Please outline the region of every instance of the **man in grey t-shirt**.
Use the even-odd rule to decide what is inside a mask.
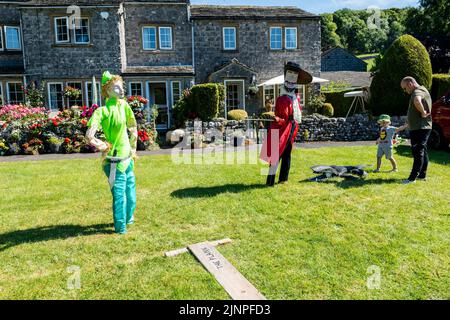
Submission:
[[[418,84],[414,78],[410,77],[405,77],[401,82],[401,86],[404,91],[411,96],[409,104],[407,117],[410,134],[411,144],[414,161],[412,170],[408,179],[403,181],[405,184],[414,183],[416,179],[425,180],[429,161],[428,158],[427,146],[428,140],[432,127],[432,121],[431,114],[432,102],[430,94],[426,88]]]

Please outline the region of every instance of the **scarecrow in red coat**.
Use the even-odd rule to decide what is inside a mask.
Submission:
[[[279,183],[287,182],[290,169],[291,154],[294,141],[299,129],[299,125],[301,122],[301,112],[300,99],[295,90],[299,84],[304,85],[312,82],[312,76],[301,68],[296,62],[288,62],[284,67],[285,80],[280,97],[276,100],[274,121],[270,126],[267,137],[263,145],[260,158],[264,161],[269,163],[270,167],[266,185],[270,186],[274,186],[276,172],[281,159],[281,166],[279,179]]]

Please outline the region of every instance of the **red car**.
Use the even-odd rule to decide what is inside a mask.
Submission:
[[[436,149],[443,149],[448,147],[450,143],[450,90],[448,90],[442,98],[437,101],[433,104],[432,109],[433,129],[430,136],[429,141],[429,147]]]

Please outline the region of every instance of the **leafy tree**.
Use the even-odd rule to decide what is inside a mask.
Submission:
[[[429,35],[443,35],[450,36],[450,2],[447,0],[420,0],[420,4],[424,11],[425,16],[429,18],[427,20],[427,24],[429,31]]]
[[[321,14],[321,23],[322,45],[322,52],[338,46],[342,46],[342,44],[339,35],[336,33],[337,27],[336,23],[333,20],[333,14]]]

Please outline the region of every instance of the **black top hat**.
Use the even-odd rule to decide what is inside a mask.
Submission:
[[[311,74],[301,68],[299,64],[291,61],[290,61],[285,64],[284,71],[285,75],[288,70],[291,71],[295,72],[299,74],[297,82],[297,84],[303,85],[311,83],[313,80],[313,78]]]

